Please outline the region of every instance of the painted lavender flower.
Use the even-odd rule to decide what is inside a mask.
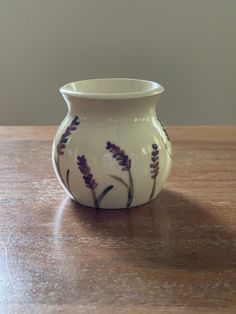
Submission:
[[[154,195],[156,187],[156,183],[157,177],[159,173],[159,149],[157,145],[158,144],[152,144],[152,155],[151,159],[152,163],[150,165],[151,171],[151,177],[153,180],[153,185],[149,200],[150,201],[151,201]]]
[[[79,120],[78,116],[75,116],[71,123],[66,129],[65,131],[62,135],[56,149],[57,149],[57,157],[55,163],[56,161],[59,176],[60,176],[62,182],[65,184],[65,182],[61,173],[60,166],[60,160],[59,156],[64,155],[65,150],[70,134],[71,136],[72,131],[75,131],[80,123]],[[66,181],[68,190],[70,191],[70,187],[69,180],[70,171],[71,170],[67,169],[66,174]]]
[[[158,121],[159,121],[163,131],[164,131],[165,134],[168,141],[171,142],[170,138],[166,129],[163,123],[160,119],[161,118],[157,117]]]
[[[90,168],[84,155],[80,156],[77,156],[77,164],[80,171],[83,176],[83,179],[85,184],[91,191],[91,192],[93,199],[95,209],[100,207],[100,204],[103,198],[113,187],[112,185],[109,186],[101,192],[101,193],[97,198],[96,192],[95,190],[98,185],[94,178]]]
[[[87,163],[87,161],[84,155],[77,157],[77,164],[79,167],[80,172],[83,174],[83,178],[86,185],[86,186],[92,190],[96,190],[95,189],[97,186],[97,184],[94,178],[93,179],[93,174],[91,173],[90,168]]]
[[[80,124],[79,119],[77,115],[72,121],[70,125],[66,128],[65,132],[63,133],[57,146],[57,151],[58,155],[63,155],[70,135],[71,135],[71,132],[76,130],[78,125]]]
[[[120,147],[108,141],[107,140],[107,144],[106,149],[108,150],[112,153],[112,157],[118,161],[118,164],[123,168],[120,170],[126,171],[128,172],[129,178],[129,186],[122,178],[112,175],[110,176],[115,179],[121,183],[127,188],[128,194],[127,207],[130,207],[133,199],[133,180],[131,172],[131,160]]]

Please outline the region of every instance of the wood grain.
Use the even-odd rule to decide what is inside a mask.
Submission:
[[[236,127],[169,127],[170,135],[173,140],[174,156],[173,170],[166,186],[157,199],[147,205],[127,210],[96,210],[80,207],[68,199],[56,180],[51,164],[51,143],[56,127],[0,127],[0,313],[175,313],[236,313]]]

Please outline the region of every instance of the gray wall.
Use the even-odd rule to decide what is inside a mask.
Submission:
[[[159,104],[159,115],[169,124],[235,124],[236,120],[236,0],[97,0],[0,0],[0,124],[58,124],[66,113],[66,106],[58,91],[59,87],[65,83],[76,80],[98,77],[129,77],[149,79],[160,82],[166,89]]]

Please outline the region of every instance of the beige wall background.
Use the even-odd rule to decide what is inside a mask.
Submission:
[[[160,116],[169,124],[235,124],[236,120],[236,0],[89,0],[0,0],[0,124],[59,124],[66,112],[66,106],[58,91],[60,86],[71,81],[100,77],[132,77],[159,81],[166,89],[158,108]]]

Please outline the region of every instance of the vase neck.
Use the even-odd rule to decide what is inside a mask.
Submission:
[[[65,95],[63,96],[68,106],[69,114],[72,116],[79,116],[80,120],[85,120],[90,119],[94,120],[125,119],[142,119],[156,114],[156,105],[160,96],[158,95],[135,99],[110,100],[92,99],[87,99]]]

